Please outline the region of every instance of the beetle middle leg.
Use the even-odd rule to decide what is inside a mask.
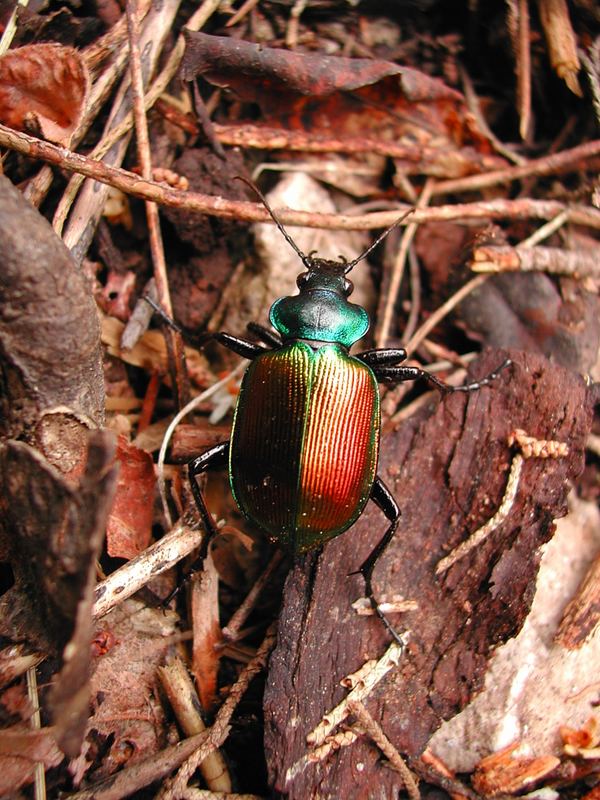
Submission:
[[[394,639],[400,646],[404,647],[405,643],[401,635],[397,632],[381,609],[374,595],[372,585],[372,577],[374,569],[378,560],[387,547],[394,535],[400,519],[400,510],[393,496],[381,478],[377,476],[372,487],[370,497],[386,516],[390,523],[381,539],[358,570],[364,578],[366,594],[375,612]]]
[[[207,535],[202,545],[201,552],[197,560],[201,563],[206,556],[208,545],[217,532],[217,528],[205,501],[196,477],[210,469],[217,469],[225,467],[228,463],[230,442],[226,441],[216,445],[188,463],[188,471],[191,489],[199,512],[207,532]]]
[[[501,372],[511,364],[511,360],[507,359],[494,370],[481,379],[456,386],[451,386],[420,367],[396,366],[402,361],[406,359],[408,353],[402,348],[365,351],[357,357],[372,368],[377,380],[384,383],[396,383],[423,379],[443,393],[465,392],[476,391],[488,385],[498,378]]]

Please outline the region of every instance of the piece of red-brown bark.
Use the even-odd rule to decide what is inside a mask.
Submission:
[[[374,580],[378,597],[400,595],[419,604],[416,611],[393,617],[398,630],[411,631],[407,652],[398,667],[390,671],[364,702],[397,749],[411,757],[419,754],[442,721],[455,715],[481,686],[492,647],[516,634],[525,619],[532,599],[541,544],[553,534],[553,519],[564,514],[569,483],[583,468],[583,444],[591,423],[591,406],[583,379],[537,355],[511,352],[514,363],[493,386],[471,394],[432,400],[428,408],[383,437],[379,473],[399,502],[402,514],[397,534],[376,568]],[[369,658],[380,658],[390,639],[375,617],[358,617],[350,606],[364,591],[362,577],[349,574],[358,568],[385,529],[385,519],[371,503],[354,528],[328,545],[322,555],[294,568],[287,581],[277,647],[272,657],[265,701],[266,743],[271,782],[278,793],[289,798],[393,796],[400,786],[400,777],[385,765],[376,749],[363,739],[331,755],[323,762],[297,764],[307,753],[306,734],[347,694],[338,682]],[[529,460],[525,463],[516,500],[507,520],[474,550],[439,577],[435,574],[436,563],[492,516],[503,498],[511,456],[506,436],[517,427],[536,437],[568,442],[570,455],[558,460]],[[482,376],[503,361],[498,352],[485,355],[471,372],[474,377]]]

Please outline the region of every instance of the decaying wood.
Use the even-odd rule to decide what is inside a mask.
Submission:
[[[600,619],[600,557],[593,562],[577,594],[570,602],[565,610],[564,614],[555,638],[556,642],[569,649],[580,647],[593,632],[596,628]]]
[[[553,519],[564,514],[569,483],[582,469],[584,441],[590,427],[591,407],[583,380],[535,354],[510,353],[515,363],[495,385],[468,396],[455,395],[434,404],[383,437],[380,473],[397,498],[403,515],[397,533],[374,573],[378,599],[397,594],[418,603],[418,611],[393,618],[398,630],[408,630],[409,639],[405,657],[363,701],[399,752],[416,757],[443,719],[453,717],[481,686],[492,647],[516,634],[526,617],[533,595],[541,544],[553,534]],[[377,749],[360,740],[317,763],[306,762],[303,770],[292,769],[307,753],[306,735],[346,695],[339,678],[358,669],[364,660],[382,655],[387,636],[377,619],[356,616],[350,605],[365,590],[360,575],[353,575],[386,527],[382,515],[371,505],[353,529],[329,544],[320,557],[311,557],[294,569],[287,580],[278,644],[272,658],[265,701],[266,742],[271,782],[285,797],[372,797],[373,785],[385,796],[392,796],[401,787],[397,776],[381,764]],[[506,437],[516,427],[540,439],[554,439],[569,443],[569,455],[554,461],[528,460],[524,465],[519,490],[509,518],[477,549],[455,563],[443,576],[435,577],[435,568],[440,559],[494,515],[503,497],[511,456]],[[503,360],[497,351],[483,357],[471,374],[483,375]]]
[[[560,760],[553,756],[545,756],[535,758],[519,755],[517,742],[492,755],[485,758],[478,764],[473,780],[476,790],[487,797],[524,791],[552,772],[559,765]]]

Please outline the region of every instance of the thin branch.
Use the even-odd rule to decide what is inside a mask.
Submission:
[[[600,140],[596,139],[573,148],[530,161],[526,164],[463,178],[441,181],[436,184],[434,191],[434,195],[478,190],[495,185],[507,183],[529,177],[547,175],[569,169],[585,169],[589,166],[586,162],[591,158],[600,155]]]
[[[130,58],[131,87],[138,157],[142,175],[146,179],[152,179],[152,164],[147,121],[144,104],[144,84],[139,43],[138,0],[128,0],[126,4]],[[160,225],[158,206],[153,201],[146,201],[146,211],[153,270],[159,305],[168,316],[173,317],[168,281],[166,263]],[[182,338],[179,332],[169,326],[163,329],[169,357],[169,369],[174,390],[177,408],[185,404],[189,398],[189,387],[186,373]]]
[[[72,172],[77,172],[122,190],[126,193],[144,200],[153,200],[160,204],[225,218],[256,222],[268,222],[271,218],[261,205],[243,201],[235,201],[194,192],[183,192],[152,181],[146,181],[135,174],[106,164],[0,125],[0,146],[8,147],[29,157],[44,160]],[[555,201],[520,199],[516,200],[497,200],[441,206],[415,211],[411,216],[411,222],[418,223],[463,220],[536,219],[550,219],[568,209],[570,222],[600,229],[600,211],[585,205],[569,205]],[[349,214],[323,214],[285,209],[278,212],[283,224],[326,229],[365,230],[388,227],[397,219],[399,214],[410,209],[409,205],[399,204],[396,211],[385,211],[356,216]],[[595,142],[597,148],[600,154],[600,142]],[[436,184],[437,195],[440,184]]]
[[[402,281],[408,251],[419,226],[410,220],[403,234],[395,261],[382,315],[381,326],[376,339],[376,347],[383,348],[387,343],[394,314],[394,308],[396,304]],[[421,209],[428,206],[435,183],[432,179],[428,179],[419,197],[416,208]]]
[[[361,727],[385,755],[392,766],[401,776],[410,800],[419,800],[421,796],[417,781],[397,750],[385,734],[378,722],[374,719],[363,704],[359,701],[354,700],[349,702],[349,709],[359,722]]]

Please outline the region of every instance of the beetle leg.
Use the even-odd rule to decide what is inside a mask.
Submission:
[[[218,531],[211,514],[207,506],[197,480],[197,476],[208,470],[222,467],[226,465],[228,460],[230,443],[226,441],[216,445],[201,455],[192,460],[188,465],[188,473],[193,496],[205,527],[208,534],[202,545],[199,561],[203,561],[207,551],[209,542]]]
[[[261,341],[274,349],[282,347],[282,337],[277,333],[264,326],[254,322],[250,322],[247,326],[248,331],[252,333]]]
[[[181,581],[161,603],[165,609],[177,594],[181,588],[202,565],[206,557],[210,541],[218,531],[204,499],[196,477],[209,469],[222,467],[227,464],[230,443],[228,441],[216,445],[209,450],[189,462],[188,467],[189,480],[193,496],[207,533],[202,543],[199,554],[191,565],[185,572]]]
[[[267,352],[267,349],[261,345],[233,335],[223,332],[219,332],[211,335],[218,342],[230,350],[243,357],[250,360],[263,353]]]
[[[384,349],[374,349],[368,350],[354,356],[364,363],[373,368],[386,365],[394,365],[406,360],[408,354],[404,348],[388,348]]]
[[[393,496],[381,478],[377,476],[372,487],[370,497],[381,510],[389,521],[390,524],[381,539],[361,566],[359,571],[363,576],[365,582],[366,594],[375,612],[394,639],[400,646],[404,647],[405,643],[402,637],[395,629],[380,608],[373,594],[372,581],[372,575],[378,560],[387,547],[395,532],[400,518],[400,510]]]
[[[465,392],[476,391],[483,387],[488,385],[499,377],[500,373],[512,363],[510,359],[506,359],[501,365],[482,379],[457,386],[452,386],[442,381],[433,375],[418,367],[403,367],[385,366],[375,367],[373,371],[377,379],[382,382],[396,383],[407,381],[423,379],[443,393],[448,394],[456,392]]]
[[[260,345],[224,332],[210,333],[203,333],[195,335],[191,335],[183,331],[181,327],[148,295],[144,295],[143,299],[150,305],[165,324],[182,335],[184,339],[194,346],[201,347],[209,341],[214,339],[224,346],[241,356],[251,360],[267,350]],[[281,341],[275,338],[275,334],[257,325],[256,327],[265,333],[261,335],[263,342],[267,338],[265,334],[270,336],[272,340],[267,340],[267,344],[273,344],[277,347],[281,346]]]

